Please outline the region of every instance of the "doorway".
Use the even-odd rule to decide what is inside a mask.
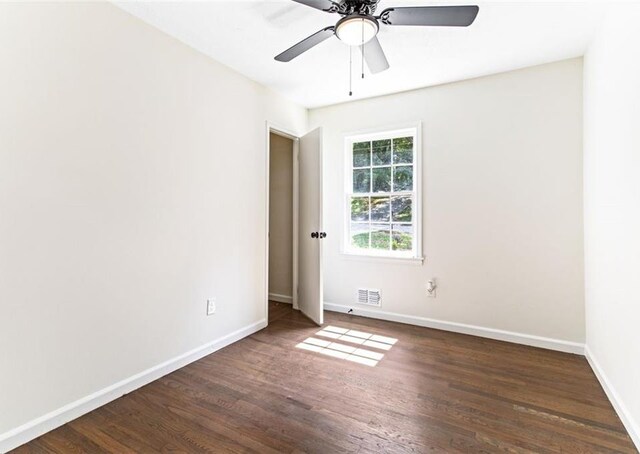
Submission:
[[[270,304],[290,305],[293,309],[298,310],[317,325],[323,325],[322,264],[322,253],[321,240],[327,236],[322,230],[322,130],[319,128],[299,137],[267,124],[266,147],[266,186],[265,190],[266,218],[265,296],[266,318],[268,324]]]
[[[298,281],[293,271],[297,268],[294,258],[294,240],[297,236],[297,184],[294,184],[294,176],[298,170],[294,171],[295,157],[294,148],[298,140],[273,130],[269,132],[269,200],[268,270],[268,301],[286,304],[290,304],[297,310],[296,286]]]

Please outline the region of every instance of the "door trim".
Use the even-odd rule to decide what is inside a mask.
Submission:
[[[265,317],[268,325],[269,293],[269,231],[270,209],[269,203],[270,187],[270,134],[273,133],[293,140],[293,150],[292,157],[293,161],[292,216],[292,243],[292,303],[293,309],[298,310],[298,283],[299,213],[298,203],[299,193],[299,170],[298,166],[299,148],[299,136],[295,133],[266,120],[265,147],[265,226],[264,230],[265,234],[265,273],[264,277],[265,281],[264,295],[265,301]]]

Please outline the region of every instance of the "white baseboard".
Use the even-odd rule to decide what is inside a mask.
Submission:
[[[633,418],[609,380],[600,365],[587,345],[585,347],[585,356],[610,401],[636,447],[640,452],[640,426]]]
[[[584,354],[584,344],[580,343],[496,329],[478,326],[421,317],[361,308],[353,306],[340,305],[324,302],[324,310],[346,313],[351,310],[351,314],[372,318],[431,328],[476,336],[509,342],[558,351],[582,355]]]
[[[181,355],[132,376],[35,419],[0,435],[0,452],[6,452],[13,449],[87,413],[168,374],[262,329],[267,326],[267,321],[263,319],[229,334],[223,337],[196,348]]]
[[[269,296],[269,300],[288,304],[292,304],[293,301],[292,296],[290,296],[279,294],[273,293],[269,293],[268,298]]]

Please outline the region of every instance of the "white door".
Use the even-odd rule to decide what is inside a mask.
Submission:
[[[322,244],[325,234],[322,227],[322,141],[321,127],[300,138],[299,140],[299,242],[298,307],[306,316],[319,325],[323,325],[323,295],[322,272]]]

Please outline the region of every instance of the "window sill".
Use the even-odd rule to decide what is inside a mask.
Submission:
[[[341,257],[346,260],[357,261],[366,261],[380,263],[386,263],[402,265],[422,265],[424,261],[424,257],[395,257],[376,255],[372,255],[358,254],[347,252],[341,252]]]

